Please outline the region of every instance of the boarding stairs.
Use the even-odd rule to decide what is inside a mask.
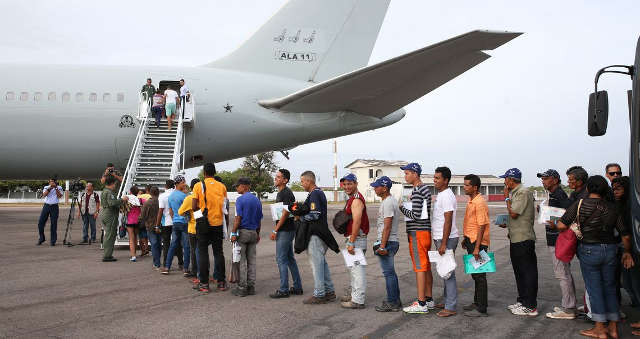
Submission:
[[[175,118],[169,131],[167,119],[162,119],[159,127],[157,127],[151,112],[151,103],[142,92],[140,96],[138,117],[139,128],[136,136],[119,191],[117,197],[126,196],[133,185],[143,189],[149,185],[158,187],[162,193],[165,189],[165,182],[179,174],[184,175],[185,149],[185,130],[191,128],[195,122],[195,102],[192,95],[190,101],[184,104],[178,110],[177,118]],[[128,236],[122,237],[116,236],[116,245],[128,245]],[[122,224],[123,216],[119,219]]]

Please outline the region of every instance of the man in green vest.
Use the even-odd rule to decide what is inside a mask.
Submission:
[[[114,248],[114,246],[118,224],[119,210],[120,205],[128,201],[128,199],[125,195],[121,200],[116,197],[115,188],[117,180],[114,176],[107,176],[105,180],[105,186],[101,195],[101,203],[102,207],[101,220],[103,224],[105,234],[103,244],[104,251],[103,262],[112,262],[118,260],[112,256]]]

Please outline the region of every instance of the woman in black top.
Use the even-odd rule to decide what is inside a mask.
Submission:
[[[616,288],[617,239],[614,233],[615,228],[621,236],[625,249],[622,259],[624,267],[628,268],[634,265],[631,255],[631,246],[630,229],[624,222],[615,205],[606,199],[612,195],[606,180],[601,176],[592,176],[587,181],[588,198],[577,201],[567,209],[557,226],[560,231],[566,230],[578,217],[582,236],[578,241],[577,255],[580,261],[581,270],[587,291],[590,299],[592,318],[596,323],[594,328],[580,331],[581,335],[597,338],[607,338],[607,335],[618,339],[617,323],[620,319]]]

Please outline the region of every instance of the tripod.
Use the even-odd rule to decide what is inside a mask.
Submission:
[[[67,221],[65,234],[63,242],[63,246],[64,245],[69,247],[74,246],[70,241],[71,239],[71,234],[72,226],[75,216],[75,210],[76,206],[79,206],[78,197],[78,192],[72,192],[72,199],[71,206],[68,217]]]

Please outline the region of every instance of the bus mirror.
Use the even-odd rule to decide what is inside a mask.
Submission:
[[[606,133],[608,121],[608,95],[606,91],[599,91],[596,93],[591,93],[589,97],[588,118],[588,134],[591,136],[601,136]]]

